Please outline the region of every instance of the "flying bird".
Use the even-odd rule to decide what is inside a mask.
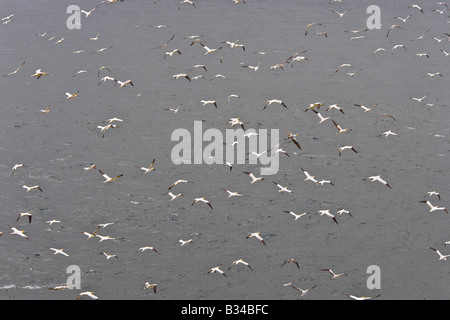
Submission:
[[[391,30],[394,30],[395,28],[404,29],[399,25],[392,25],[388,30],[386,37],[388,37]]]
[[[286,104],[281,100],[277,99],[271,99],[273,100],[268,100],[265,105],[263,109],[264,111],[268,105],[269,107],[271,104],[276,103],[281,104],[283,107],[287,108]]]
[[[345,67],[350,67],[353,65],[346,63],[342,64],[334,71],[337,72],[342,68]]]
[[[200,101],[202,104],[202,106],[205,106],[209,104],[213,104],[215,107],[216,108],[217,108],[217,104],[215,100],[202,100]]]
[[[308,172],[309,171],[307,171],[302,168],[300,169],[302,170],[306,177],[304,180],[305,181],[311,181],[317,184],[318,182],[315,178],[315,176],[311,176]]]
[[[91,53],[99,53],[104,51],[113,47],[113,45],[110,45],[112,46],[102,48],[97,50],[97,51]]]
[[[180,2],[178,9],[179,11],[181,7],[183,4],[189,4],[193,6],[195,9],[196,7],[193,1],[189,0],[182,0],[184,1]]]
[[[94,41],[98,40],[100,33],[97,33],[96,37],[93,37],[89,38],[90,41]]]
[[[93,300],[97,300],[99,299],[98,296],[97,296],[91,291],[87,291],[89,292],[83,292],[81,293],[77,296],[76,300],[80,300],[83,296],[87,296],[93,299]],[[112,0],[108,0],[110,1]]]
[[[100,170],[99,169],[100,174],[105,178],[105,181],[102,183],[110,183],[117,180],[119,178],[123,176],[123,174],[121,174],[113,178],[112,178]]]
[[[372,176],[362,179],[365,180],[371,180],[371,182],[377,181],[383,184],[391,189],[393,188],[386,182],[386,181],[382,179],[380,175],[376,175],[378,176]]]
[[[438,250],[434,248],[431,247],[429,248],[436,252],[439,256],[439,260],[446,261],[448,256],[449,258],[450,256],[450,255],[444,255]]]
[[[26,193],[27,192],[28,192],[34,189],[36,189],[42,192],[43,192],[43,191],[39,185],[32,186],[30,187],[26,185],[23,185],[23,188],[27,189]]]
[[[375,297],[363,296],[359,297],[354,295],[348,294],[347,294],[349,297],[355,300],[366,300],[376,298],[377,298],[381,295],[373,296]]]
[[[146,174],[153,171],[154,170],[156,169],[154,167],[155,159],[153,159],[149,167],[135,166],[138,168],[144,171],[144,174]]]
[[[37,69],[33,75],[30,76],[32,77],[36,77],[36,79],[38,79],[43,76],[46,75],[47,75],[47,73],[42,71],[42,69]]]
[[[315,214],[319,213],[321,215],[319,216],[325,215],[329,217],[337,224],[338,224],[338,222],[336,218],[333,214],[331,214],[329,209],[325,210],[320,210]]]
[[[26,231],[24,230],[18,230],[17,228],[13,227],[12,227],[8,225],[8,226],[13,232],[11,233],[12,235],[15,234],[25,238],[29,240],[31,240],[27,237],[29,236],[26,236],[24,232]]]
[[[380,116],[384,118],[385,117],[389,117],[393,119],[395,122],[396,120],[394,116],[393,118],[393,116],[389,114],[385,114],[385,113]]]
[[[320,119],[319,124],[320,124],[331,118],[332,117],[327,117],[321,116],[323,115],[319,112],[313,109],[312,110],[319,118]]]
[[[111,123],[115,121],[122,122],[123,122],[123,120],[115,117],[113,118],[111,118],[107,120],[103,121],[103,123]]]
[[[424,203],[428,205],[430,208],[429,212],[438,211],[442,210],[443,211],[447,213],[448,213],[448,211],[445,207],[441,207],[435,206],[432,204],[431,203],[431,202],[427,200],[422,200],[424,201],[419,201],[420,203]]]
[[[227,271],[231,269],[232,267],[237,265],[240,264],[246,265],[250,270],[254,271],[250,265],[250,264],[243,260],[244,259],[239,259],[237,260],[232,262],[232,263],[228,269],[227,270]]]
[[[435,191],[429,191],[431,192],[427,192],[427,195],[431,197],[431,196],[436,195],[438,197],[439,201],[441,200],[440,193],[439,193]]]
[[[255,177],[253,173],[249,172],[242,172],[250,176],[251,180],[252,178],[251,184],[252,184],[258,181],[263,181],[264,179],[264,177],[258,177],[257,179],[256,175]]]
[[[408,9],[411,8],[417,9],[422,12],[423,15],[424,13],[424,12],[422,8],[418,5],[416,4],[414,4],[410,6],[409,5]]]
[[[46,224],[47,222],[50,226],[54,223],[62,223],[60,222],[62,221],[58,220],[53,219],[53,220],[46,221]]]
[[[343,151],[348,149],[354,151],[356,153],[357,153],[356,149],[352,146],[349,145],[341,147],[339,149],[339,155],[340,157]]]
[[[292,211],[284,211],[282,212],[288,213],[294,216],[295,220],[296,220],[307,214],[309,214],[309,212],[305,212],[301,214],[297,214]]]
[[[435,72],[437,73],[427,73],[426,77],[427,76],[430,76],[428,77],[433,78],[437,76],[443,77],[443,74],[439,72]]]
[[[112,77],[108,76],[106,76],[101,79],[100,80],[98,84],[98,87],[102,82],[111,81],[116,81],[116,79]]]
[[[236,196],[239,197],[243,197],[243,195],[238,192],[234,192],[224,188],[220,188],[224,191],[228,193],[228,198]]]
[[[287,132],[285,133],[289,136],[285,139],[290,139],[297,147],[297,148],[301,150],[302,149],[297,139],[295,138],[299,135],[297,134],[293,134],[289,132]]]
[[[171,200],[169,201],[171,201],[175,200],[181,196],[183,196],[183,193],[176,194],[176,195],[171,192],[167,192],[166,194],[168,194],[171,198]]]
[[[170,190],[175,186],[181,183],[189,183],[189,181],[182,179],[180,179],[171,184],[169,188],[167,189]]]
[[[27,61],[24,61],[16,70],[12,72],[5,75],[2,76],[5,77],[6,77],[17,73],[22,67],[25,63]]]
[[[329,279],[333,280],[337,279],[342,276],[348,276],[348,274],[346,273],[341,273],[337,274],[335,273],[330,269],[321,269],[321,271],[325,271],[330,273],[333,276]]]
[[[190,77],[185,73],[179,73],[181,74],[177,74],[173,75],[174,80],[175,79],[178,79],[183,77],[190,81],[191,81]]]
[[[235,48],[240,47],[245,51],[245,46],[242,44],[238,44],[239,40],[234,41],[236,42],[226,41],[224,41],[220,43],[225,43],[229,45],[231,49]]]
[[[49,249],[55,252],[53,253],[54,255],[59,254],[63,255],[67,257],[69,257],[71,256],[64,252],[64,249],[59,249],[51,248]]]
[[[238,118],[230,118],[227,123],[231,125],[231,127],[235,127],[233,126],[239,125],[241,126],[243,130],[245,130],[244,125],[244,123]]]
[[[117,255],[113,254],[108,254],[105,252],[102,252],[98,254],[102,254],[105,255],[107,260],[111,259],[109,258],[114,258],[119,259]]]
[[[395,18],[400,20],[405,23],[408,18],[412,16],[410,13],[409,15],[404,18],[398,16],[396,17]]]
[[[176,114],[177,113],[179,112],[179,108],[184,104],[180,104],[176,109],[172,108],[164,108],[164,110],[166,110],[171,111],[171,112]]]
[[[96,10],[97,7],[93,8],[93,9],[89,11],[81,10],[79,11],[82,12],[84,15],[85,13],[85,18],[87,18],[91,15],[94,10]]]
[[[351,10],[346,10],[345,12],[341,13],[338,12],[334,10],[329,10],[332,12],[338,15],[339,15],[340,19],[341,18],[349,11]]]
[[[293,258],[291,258],[286,260],[285,260],[283,264],[281,266],[282,268],[285,264],[294,263],[296,265],[299,270],[300,270],[300,267],[298,261]]]
[[[308,24],[305,31],[305,37],[308,33],[310,28],[316,25],[321,25],[321,23],[313,23],[315,22]]]
[[[155,294],[156,294],[158,285],[156,284],[151,284],[148,282],[146,282],[143,286],[142,288],[145,289],[152,289]]]
[[[329,184],[333,186],[335,185],[329,180],[321,180],[316,183],[319,184],[323,186],[325,184]]]
[[[260,60],[256,66],[246,65],[242,65],[241,67],[250,69],[254,71],[255,72],[259,70],[260,65],[261,61]]]
[[[112,72],[110,68],[103,66],[99,68],[98,71],[98,78],[100,77],[100,73],[102,70],[106,70],[110,72]]]
[[[201,42],[199,42],[200,44],[206,51],[205,55],[207,55],[215,52],[221,49],[222,49],[222,47],[214,48],[216,49],[211,49],[207,46],[205,45]]]
[[[197,64],[197,65],[192,66],[192,68],[197,68],[195,69],[199,68],[203,68],[207,73],[207,69],[205,65],[201,64]]]
[[[363,71],[363,69],[359,69],[361,70],[353,72],[348,72],[347,75],[351,77],[353,77],[358,73],[362,71]]]
[[[256,232],[252,233],[247,236],[246,235],[246,239],[253,237],[254,237],[260,241],[260,242],[266,246],[266,244],[264,240],[261,236],[260,232]]]
[[[28,217],[28,220],[30,224],[32,220],[32,216],[31,212],[25,212],[23,213],[19,213],[18,217],[16,221],[19,221],[20,218],[26,216],[24,217]]]
[[[181,51],[177,49],[174,49],[174,50],[170,52],[166,52],[163,59],[165,59],[168,54],[171,58],[175,53],[181,54]]]
[[[153,246],[143,246],[145,247],[141,247],[137,250],[143,252],[147,250],[151,250],[155,252],[155,253],[159,253],[158,252]]]
[[[407,49],[404,45],[400,44],[396,44],[398,45],[393,46],[391,50],[392,55],[394,54],[394,50],[399,49],[397,48],[402,48],[406,50]]]
[[[302,289],[298,287],[292,285],[292,283],[286,283],[288,284],[284,284],[284,286],[288,286],[296,290],[301,292],[301,296],[303,296],[308,293],[308,292],[318,286],[316,285],[315,285],[310,288],[306,289]]]
[[[358,104],[354,104],[354,105],[363,109],[365,113],[366,112],[369,112],[373,110],[376,105],[369,107],[363,106],[365,105]]]
[[[390,135],[397,136],[397,133],[393,132],[390,130],[387,131],[382,133],[378,136],[384,135],[386,137]]]
[[[186,240],[186,241],[181,239],[178,241],[182,244],[179,246],[184,246],[186,244],[190,243],[192,246],[193,242],[193,239]]]
[[[225,272],[221,270],[219,266],[215,267],[214,267],[210,269],[207,273],[208,274],[215,273],[219,273],[228,278],[228,276],[224,273]]]
[[[75,91],[77,92],[71,93],[67,92],[65,93],[66,97],[66,99],[72,99],[78,96],[79,91]]]
[[[26,165],[22,164],[17,164],[12,167],[12,172],[14,172],[18,170],[19,168],[26,167]]]
[[[311,110],[316,109],[314,108],[320,109],[320,108],[323,104],[320,102],[316,102],[311,104],[306,108],[305,112],[311,109]]]
[[[129,84],[132,84],[130,85],[134,86],[133,82],[130,80],[128,80],[123,82],[119,80],[115,79],[116,84],[115,85],[119,84],[121,89],[123,87],[124,87]]]
[[[352,214],[347,210],[343,209],[340,210],[336,212],[336,213],[340,215],[344,214],[345,213],[349,214],[349,216],[353,218]]]
[[[281,193],[288,192],[286,193],[291,193],[293,194],[294,192],[290,190],[286,187],[284,187],[278,183],[277,182],[273,182],[280,190],[277,191]]]
[[[195,203],[199,202],[202,202],[206,204],[212,209],[213,209],[213,208],[210,202],[203,197],[199,197],[201,198],[195,198],[192,204],[191,205],[192,207]]]

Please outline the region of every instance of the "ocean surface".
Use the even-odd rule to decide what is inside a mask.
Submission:
[[[80,292],[91,291],[102,300],[226,300],[350,299],[348,294],[386,299],[450,299],[450,267],[430,247],[450,254],[450,215],[442,211],[429,212],[429,206],[418,201],[428,200],[434,205],[450,207],[449,82],[450,73],[448,36],[450,11],[438,13],[446,7],[431,1],[419,1],[424,13],[412,7],[412,1],[349,1],[250,0],[236,4],[231,0],[194,0],[195,6],[167,0],[151,1],[135,0],[99,5],[97,1],[1,0],[0,17],[14,16],[0,26],[0,72],[3,77],[25,63],[16,74],[0,78],[0,233],[0,300],[75,300]],[[246,129],[277,129],[284,144],[287,132],[296,133],[302,149],[289,142],[281,146],[290,155],[279,154],[279,171],[254,184],[244,170],[259,176],[260,164],[234,164],[231,170],[223,164],[176,164],[170,155],[177,142],[170,139],[176,128],[194,132],[194,121],[202,121],[203,130],[217,129],[224,133],[231,128],[227,121],[235,116],[242,120]],[[76,5],[87,11],[96,8],[87,18],[81,14],[81,29],[67,29],[68,5]],[[347,31],[367,29],[367,7],[376,3],[380,8],[381,28],[353,34]],[[81,289],[48,290],[66,283],[71,264],[80,267]],[[380,266],[380,289],[367,288],[368,266]],[[116,240],[88,239],[82,232],[95,232],[99,223],[115,223],[97,231]],[[179,178],[193,182],[178,184],[170,191],[184,195],[172,202],[167,194],[169,186]],[[333,213],[346,208],[351,214],[336,215],[338,223],[316,212],[328,209]],[[114,116],[123,120],[103,133],[96,127]],[[319,117],[306,107],[315,102],[324,103],[318,111],[329,119],[319,125]],[[318,185],[305,179],[301,167],[320,180],[331,180],[333,184]],[[115,81],[99,82],[104,75],[134,82],[121,88]],[[392,188],[362,179],[380,174]],[[331,281],[326,268],[349,275]],[[123,174],[117,181],[106,184],[99,170],[113,177]],[[9,226],[24,230],[30,240],[12,234]],[[252,266],[253,271],[241,264],[228,269],[232,262],[241,258]],[[192,201],[199,196],[208,199],[214,209]],[[223,48],[208,55],[193,35],[210,48]],[[287,108],[275,103],[262,110],[269,99],[282,99]],[[289,187],[294,193],[280,193],[273,182]],[[338,135],[332,120],[351,131]],[[142,288],[145,282],[157,284],[157,293]],[[304,289],[317,286],[303,296],[287,284]],[[155,158],[154,170],[146,175],[138,166],[148,167]],[[221,188],[242,193],[245,197],[230,197]],[[259,231],[266,244],[246,236]],[[310,213],[297,220],[285,211]],[[286,60],[297,52],[308,59],[299,61]],[[207,271],[219,265],[228,277]],[[26,191],[22,186],[40,185],[43,191]],[[357,151],[346,150],[339,156],[339,146],[352,145]],[[54,254],[50,248],[63,249],[70,257]],[[25,216],[17,220],[20,212],[32,212],[31,224]],[[39,79],[32,76],[38,68],[48,73]],[[346,114],[326,108],[337,103]],[[137,250],[143,246],[153,246],[158,252]],[[223,41],[236,42],[245,46],[232,48]],[[192,81],[172,76],[186,72]],[[367,113],[355,104],[375,107]],[[284,261],[292,258],[298,261],[300,268]],[[441,200],[426,193],[430,191],[439,191]],[[202,106],[201,100],[211,100],[218,104]],[[27,166],[12,172],[13,165],[22,163]],[[180,245],[179,240],[193,239],[193,244]],[[78,92],[78,96],[68,100],[64,94]],[[163,109],[180,106],[178,114]],[[390,130],[398,134],[385,137],[380,134]],[[341,17],[330,10],[349,11]],[[102,253],[115,254],[118,258],[107,259]],[[316,23],[305,36],[307,24]],[[404,23],[396,18],[411,15]],[[203,63],[207,70],[192,67]],[[260,66],[257,71],[242,66]],[[83,170],[94,163],[97,169]],[[40,112],[51,105],[49,114]],[[177,49],[182,53],[164,54]],[[233,93],[240,97],[226,100]],[[269,68],[280,63],[284,68]],[[421,102],[411,99],[426,96]],[[401,25],[389,31],[390,25]]]

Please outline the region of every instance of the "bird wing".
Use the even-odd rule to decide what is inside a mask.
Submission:
[[[106,180],[111,180],[111,179],[108,175],[104,173],[100,170],[99,171]]]

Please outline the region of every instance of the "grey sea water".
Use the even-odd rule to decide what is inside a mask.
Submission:
[[[261,0],[235,4],[231,0],[195,1],[196,7],[176,1],[141,1],[135,0],[99,5],[87,19],[82,14],[80,30],[66,28],[67,7],[74,4],[89,12],[99,2],[83,0],[75,1],[1,1],[1,18],[14,13],[10,23],[0,25],[0,72],[5,76],[27,61],[16,74],[0,78],[0,232],[0,299],[75,300],[80,292],[92,291],[101,299],[194,299],[260,299],[283,300],[300,299],[299,292],[282,284],[289,283],[303,289],[318,285],[301,299],[349,299],[348,294],[371,296],[380,295],[380,299],[449,299],[450,269],[447,261],[440,261],[431,246],[446,254],[450,251],[443,243],[450,240],[450,216],[442,211],[429,212],[428,206],[418,201],[429,200],[436,205],[449,207],[449,62],[441,49],[449,53],[449,11],[440,14],[432,9],[444,9],[433,1],[421,2],[424,13],[410,7],[411,1],[326,1]],[[291,144],[282,145],[291,157],[281,154],[279,172],[253,185],[243,171],[259,172],[259,165],[234,165],[232,170],[223,165],[175,165],[171,158],[173,130],[183,127],[193,133],[194,121],[203,120],[203,129],[216,128],[225,132],[230,117],[239,117],[248,129],[279,129],[281,143],[286,131],[297,133],[302,150]],[[48,288],[66,284],[66,268],[75,264],[81,269],[81,289],[53,291]],[[355,34],[345,31],[366,29],[367,7],[373,4],[380,6],[382,28]],[[318,110],[352,132],[338,135],[330,119],[320,124],[317,116],[305,108],[318,100],[325,104]],[[381,269],[381,289],[368,290],[366,283],[370,264]],[[109,75],[123,81],[131,79],[134,85],[120,88],[110,81],[99,84],[98,69],[103,65],[112,71],[102,70],[99,77]],[[315,212],[328,208],[334,213],[343,207],[353,214],[338,216],[339,225]],[[97,233],[117,240],[88,239],[81,231],[93,232],[100,223],[115,222]],[[179,178],[194,182],[173,187],[173,192],[185,194],[173,202],[165,193],[170,185]],[[301,167],[320,179],[330,179],[334,185],[319,186],[305,180]],[[103,135],[95,128],[114,116],[124,120]],[[123,177],[107,185],[98,170],[84,171],[92,163],[112,177],[123,173]],[[223,49],[208,55],[198,42],[191,45],[190,35],[199,35],[206,46]],[[393,188],[362,180],[379,173]],[[303,51],[308,60],[285,64],[285,60],[294,53]],[[199,80],[173,79],[173,74],[184,73],[206,77]],[[323,268],[349,274],[332,282]],[[248,197],[228,198],[221,188],[239,191]],[[155,158],[155,171],[145,175],[135,166],[148,166]],[[30,240],[11,234],[8,224],[26,232]],[[194,198],[203,196],[210,200],[214,210],[201,203],[191,205]],[[253,272],[241,264],[227,270],[233,261],[241,258],[251,264]],[[273,181],[289,187],[295,194],[280,194]],[[282,99],[288,108],[274,104],[262,110],[268,99]],[[53,254],[49,248],[64,248],[71,258]],[[339,157],[338,148],[344,145],[353,145],[359,153],[347,150]],[[206,272],[219,265],[229,278]],[[267,246],[246,235],[260,231]],[[158,284],[158,292],[141,289],[145,282]],[[311,213],[295,221],[286,211]],[[38,184],[44,190],[27,192],[21,186]],[[37,80],[31,76],[37,68],[49,73]],[[228,47],[226,40],[242,43],[246,49]],[[367,113],[353,104],[377,105]],[[218,107],[201,105],[202,100],[216,99]],[[345,114],[325,108],[335,103],[342,107]],[[298,259],[300,270],[293,264],[281,265],[288,258]],[[441,193],[441,200],[425,195],[433,189]],[[138,247],[154,246],[159,254],[152,251],[138,252]],[[31,210],[32,222],[16,216]],[[68,100],[63,93],[79,91],[79,96]],[[177,115],[163,109],[182,105]],[[180,246],[179,239],[192,239],[193,245]],[[258,72],[241,67],[261,63]],[[12,173],[11,168],[19,162],[27,166]],[[341,18],[329,10],[350,11]],[[116,254],[119,258],[108,260],[100,253]],[[305,36],[306,25],[320,22]],[[387,29],[395,23],[403,27],[392,30],[387,38]],[[165,52],[176,49],[182,53],[164,57]],[[379,137],[390,129],[398,136]],[[197,64],[206,64],[207,70],[191,68]],[[39,111],[51,105],[51,112],[45,115]],[[283,63],[283,69],[270,70],[277,63]],[[394,18],[411,15],[405,23]],[[240,98],[227,101],[229,94],[237,94]],[[429,58],[419,58],[416,53],[428,53]],[[353,66],[335,70],[344,62]],[[421,103],[411,99],[427,95]],[[390,50],[399,43],[407,48]],[[51,225],[45,222],[54,219],[62,221]],[[445,76],[427,77],[437,71]],[[174,36],[165,48],[157,48]],[[212,80],[217,73],[227,77]],[[353,78],[346,74],[361,70]],[[113,46],[99,54],[96,50]],[[327,37],[314,34],[327,31]],[[87,40],[99,34],[98,41]],[[363,34],[363,39],[349,40]],[[372,54],[378,48],[386,51]]]

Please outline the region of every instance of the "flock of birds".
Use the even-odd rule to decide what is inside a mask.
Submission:
[[[350,106],[344,107],[335,103],[326,106],[323,102],[311,102],[303,111],[318,119],[317,125],[324,126],[330,123],[336,130],[336,135],[353,134],[353,129],[342,125],[346,120],[335,120],[333,112],[340,113],[344,119],[347,114],[361,110],[366,113],[377,113],[377,105],[366,105],[354,103]],[[184,37],[190,42],[189,47],[194,48],[198,46],[203,50],[204,55],[217,55],[217,63],[222,64],[224,57],[219,55],[227,46],[231,49],[238,49],[248,53],[249,47],[240,41],[221,41],[218,46],[207,45],[207,40],[198,34]],[[280,154],[290,158],[292,154],[296,155],[305,149],[301,141],[302,133],[286,132],[284,140],[273,149],[253,153],[257,158],[266,153],[273,155]],[[307,63],[310,59],[307,55],[308,50],[294,53],[273,66],[265,66],[261,60],[255,65],[241,63],[241,67],[256,73],[264,68],[273,71],[278,69],[282,71],[288,66],[293,69],[294,64]],[[98,87],[110,83],[121,88],[138,85],[134,80],[120,80],[112,76],[113,72],[112,67],[102,66],[96,70],[98,79],[96,82]],[[416,4],[406,8],[409,13],[406,17],[394,17],[403,24],[394,24],[389,28],[385,37],[390,37],[399,30],[408,28],[406,22],[412,20],[416,14],[430,14]],[[242,265],[251,272],[258,272],[258,268],[241,258],[230,263],[226,269],[221,266],[210,266],[209,271],[205,270],[204,275],[217,273],[227,278],[231,269]],[[18,223],[32,224],[32,211],[18,213],[14,227],[12,221],[8,225],[12,235],[32,240]],[[429,212],[448,212],[446,207],[438,204],[442,199],[439,191],[431,190],[426,193],[426,199],[417,202],[429,206]],[[304,182],[323,187],[328,185],[335,189],[339,186],[331,179],[314,176],[309,170],[300,167],[299,176],[304,175]],[[183,50],[174,47],[169,49],[176,40],[175,34],[165,43],[153,49],[168,50],[161,54],[163,62],[184,54]],[[313,214],[326,217],[336,224],[341,224],[339,218],[344,215],[354,218],[349,209],[342,208],[334,212],[330,209],[319,209]],[[100,242],[109,240],[116,241],[121,239],[98,233],[116,222],[110,222],[93,226],[94,232],[79,232],[91,239],[96,239]],[[210,68],[203,64],[194,64],[190,70],[203,70],[204,74],[195,76],[184,72],[171,75],[174,80],[196,81],[204,78]],[[261,110],[265,112],[275,111],[278,106],[282,108],[277,111],[293,108],[293,104],[279,98],[274,98],[261,105]],[[196,183],[185,179],[178,179],[165,190],[164,194],[170,197],[170,202],[179,200],[185,193],[175,191],[180,184]],[[84,172],[95,171],[104,178],[103,183],[117,183],[123,174],[109,175],[92,163],[83,168]],[[103,138],[109,129],[118,128],[123,119],[115,117],[103,121],[102,125],[96,126],[93,131],[97,130]],[[327,38],[331,35],[319,28],[324,24],[319,22],[312,22],[306,26],[304,36],[323,36]],[[359,153],[358,146],[344,144],[337,147],[336,152],[341,160],[345,155],[357,157]],[[378,183],[390,189],[396,189],[387,178],[376,173],[360,179],[365,181]],[[213,203],[204,196],[199,195],[192,200],[191,207],[206,206],[207,209],[214,210]],[[136,165],[137,169],[146,175],[158,170],[156,157],[146,165]],[[246,170],[242,172],[250,178],[248,185],[264,183],[271,177],[257,177],[254,172]],[[278,193],[296,195],[297,191],[279,181],[271,181],[278,189]],[[124,0],[105,0],[89,11],[81,10],[85,19],[95,15],[101,4],[113,4]],[[242,237],[246,239],[254,238],[264,246],[271,246],[260,232],[255,230]],[[323,268],[319,270],[329,273],[332,281],[342,278],[351,278],[351,274],[346,272],[336,273],[331,268]],[[179,3],[178,10],[182,11],[186,9],[199,10],[200,7],[196,1],[185,0]],[[342,0],[332,0],[330,11],[344,20],[349,10],[340,12],[335,8]],[[302,289],[290,282],[281,285],[295,289],[303,296],[318,286],[313,284],[310,288]],[[450,12],[446,3],[438,2],[432,12],[441,15]],[[43,82],[49,73],[38,68],[30,77]],[[45,193],[45,189],[38,185],[23,185],[24,192],[32,192]],[[249,197],[240,192],[221,187],[226,197]],[[212,106],[215,110],[222,106],[215,100],[204,99],[200,100],[202,107]],[[239,116],[226,121],[232,128],[236,126],[244,127],[245,123]],[[311,212],[296,213],[290,210],[284,210],[296,221],[311,214]],[[46,247],[55,254],[67,258],[72,256],[62,248]],[[158,283],[143,282],[142,289],[157,293]],[[351,40],[363,39],[368,29],[346,31],[360,36],[352,36]],[[77,300],[87,296],[92,299],[100,299],[92,290],[78,293]],[[27,169],[28,164],[18,163],[11,166],[11,174]],[[2,77],[13,77],[20,76],[22,67],[28,62],[24,61],[18,68]],[[292,263],[300,270],[302,262],[291,258],[282,262],[281,267]],[[119,260],[119,256],[114,253],[102,251],[98,253],[107,259]],[[194,238],[178,240],[179,246],[194,245]],[[335,74],[340,73],[343,68],[352,69],[352,63],[344,63],[336,67]],[[450,41],[450,35],[446,33],[440,38],[432,36],[438,45],[443,41]],[[76,99],[82,91],[65,92],[66,99]],[[357,77],[365,69],[356,69],[346,73],[349,78]],[[138,252],[150,251],[160,254],[152,245],[137,248]],[[398,136],[392,129],[378,134],[386,138]],[[444,255],[437,248],[429,247],[438,254],[439,260],[445,261],[450,255]],[[369,297],[347,294],[351,299],[362,300],[379,297],[380,295]],[[3,26],[14,20],[15,13],[1,19]],[[421,103],[430,96],[430,92],[422,97],[410,97],[411,100]],[[394,115],[382,113],[379,118],[389,118],[394,123],[398,122]],[[164,110],[177,114],[184,105],[180,104],[177,108],[164,108]],[[234,93],[227,96],[227,106],[234,99],[242,99]],[[50,287],[51,291],[67,289],[66,284]],[[232,0],[235,5],[252,5],[243,0]],[[407,49],[402,43],[391,48],[392,56],[398,48]],[[425,75],[431,78],[447,76],[438,72]],[[417,52],[417,57],[430,59],[430,54]],[[51,105],[39,111],[45,115],[52,111]],[[368,54],[376,55],[387,50],[379,48]],[[227,79],[226,75],[216,74],[209,81],[220,78]],[[46,222],[49,226],[63,222],[54,219]],[[230,170],[233,174],[236,170],[232,163],[226,162]],[[92,52],[99,53],[114,47],[108,46]],[[89,72],[88,70],[79,70],[73,77]],[[88,40],[95,41],[99,39],[99,33]],[[49,33],[45,32],[37,35],[43,38],[47,37]],[[436,106],[438,97],[434,103],[424,104],[429,107]],[[450,54],[443,49],[440,49],[445,58]],[[55,41],[55,45],[61,44],[65,38]],[[86,50],[77,50],[73,54],[80,54]],[[258,55],[264,55],[268,52],[254,52]],[[49,37],[47,41],[54,41],[56,37]],[[157,29],[167,28],[160,24]],[[428,31],[416,40],[421,40]],[[1,230],[0,237],[5,232]],[[445,245],[450,244],[448,240]]]

